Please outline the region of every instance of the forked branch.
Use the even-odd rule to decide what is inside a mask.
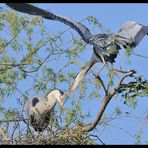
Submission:
[[[131,70],[127,72],[121,79],[114,89],[110,92],[106,92],[104,98],[103,104],[102,105],[100,109],[99,107],[99,110],[95,120],[92,122],[84,126],[82,129],[83,132],[89,132],[93,130],[97,125],[101,119],[102,116],[109,102],[110,102],[114,95],[116,95],[119,91],[122,86],[122,81],[123,83],[124,79],[130,76],[131,76],[136,73],[134,70]],[[104,88],[104,85],[101,81],[101,85],[102,83]]]

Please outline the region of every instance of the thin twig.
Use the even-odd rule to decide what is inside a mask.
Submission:
[[[147,59],[148,59],[148,57],[140,54],[135,53],[132,49],[132,53],[137,56]]]
[[[104,145],[106,144],[96,135],[91,134],[89,135],[95,137]]]
[[[120,69],[121,70],[113,68],[113,70],[121,73],[128,73],[129,71],[122,70]]]
[[[13,138],[15,131],[17,128],[20,122],[21,121],[17,121],[17,124],[15,121],[16,124],[13,130],[11,135],[11,139],[13,139]],[[21,118],[23,115],[22,114],[24,110],[25,106],[25,102],[24,101],[21,112],[20,111]]]
[[[96,76],[96,77],[101,83],[106,95],[108,95],[108,92],[103,81],[99,75]]]
[[[6,141],[8,141],[10,138],[5,134],[4,130],[0,127],[0,130],[2,134]]]

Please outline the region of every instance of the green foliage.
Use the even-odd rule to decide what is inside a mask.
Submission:
[[[7,110],[7,113],[6,111],[4,115],[8,121],[8,119],[13,119],[17,117],[17,115],[15,111],[13,110],[15,109],[11,109],[11,108]]]
[[[134,77],[135,81],[131,81],[127,84],[123,84],[122,88],[120,89],[120,93],[122,93],[122,98],[123,96],[126,100],[126,103],[128,103],[132,106],[131,107],[135,108],[137,105],[137,97],[139,96],[141,97],[148,96],[148,82],[147,80],[143,80],[145,79],[141,76],[137,76],[139,77]]]
[[[100,29],[104,32],[108,34],[112,33],[110,32],[112,31],[104,26],[103,25],[103,24],[98,21],[95,17],[91,16],[90,15],[87,19],[90,25],[92,24],[94,28],[95,27],[98,29]]]
[[[126,49],[126,56],[129,58],[132,54],[132,50],[130,46],[129,45]]]
[[[81,63],[83,59],[79,58],[83,55],[87,48],[87,44],[78,38],[74,37],[65,45],[63,41],[65,33],[58,33],[54,35],[50,33],[44,25],[42,18],[33,16],[25,17],[21,17],[15,11],[11,11],[0,14],[0,32],[5,35],[0,37],[0,92],[1,96],[6,97],[11,96],[11,99],[18,99],[18,108],[24,108],[22,104],[35,94],[41,94],[50,88],[62,88],[66,93],[76,76],[76,72],[72,71],[74,67],[82,67]],[[56,116],[55,120],[47,129],[49,133],[48,136],[41,135],[37,138],[32,129],[30,130],[28,126],[20,116],[22,116],[22,111],[11,108],[6,109],[0,106],[0,123],[6,132],[13,142],[13,144],[87,144],[94,144],[97,142],[87,133],[83,133],[80,127],[87,121],[93,117],[92,113],[88,110],[84,110],[83,105],[89,106],[87,99],[93,103],[94,99],[103,100],[102,89],[102,84],[98,80],[94,82],[92,75],[93,72],[97,72],[98,69],[96,69],[82,81],[77,89],[77,93],[75,93],[69,97],[65,98],[64,103],[69,105],[69,108],[65,107],[62,112],[55,112]],[[147,80],[143,80],[143,76],[136,76],[133,81],[126,84],[123,84],[119,92],[132,107],[137,106],[137,96],[141,97],[148,96],[148,84]],[[106,72],[108,74],[100,78],[109,77],[106,86],[108,86],[108,90],[115,87],[117,75],[112,69]],[[88,22],[99,28],[104,28],[104,27],[95,17],[89,17]],[[106,127],[108,123],[107,115],[104,113],[101,119],[102,126]],[[115,110],[116,115],[121,115],[121,111],[118,106]],[[130,48],[125,51],[129,57],[132,53]],[[140,143],[138,135],[136,143]],[[76,126],[76,131],[71,129]],[[106,33],[109,31],[105,27]],[[1,142],[6,142],[6,141],[2,139]],[[19,123],[16,119],[20,119]],[[91,85],[92,90],[89,89]],[[27,85],[22,86],[24,83]],[[12,127],[14,128],[12,132]]]
[[[4,23],[0,23],[0,31],[2,31],[4,27]]]
[[[95,17],[91,16],[89,17],[87,18],[89,19],[87,19],[89,23],[94,25],[98,27],[98,28],[102,28],[104,26],[99,22],[98,21]]]
[[[116,84],[114,84],[114,79],[116,75],[116,73],[112,70],[114,69],[109,69],[107,74],[108,76],[108,88],[112,87]]]
[[[142,144],[141,143],[141,140],[143,132],[141,131],[140,131],[135,134],[136,138],[135,144],[138,145]]]

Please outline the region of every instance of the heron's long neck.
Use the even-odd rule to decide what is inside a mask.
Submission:
[[[51,106],[55,106],[57,101],[57,100],[54,94],[50,93],[52,94],[48,94],[47,96],[48,100],[48,102]]]

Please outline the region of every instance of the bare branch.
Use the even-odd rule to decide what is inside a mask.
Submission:
[[[121,73],[127,73],[129,72],[121,69],[117,69],[113,68],[113,70]]]
[[[92,122],[88,124],[83,127],[82,126],[82,131],[85,132],[89,132],[93,130],[97,125],[101,119],[102,116],[108,104],[115,94],[118,94],[116,93],[120,90],[122,82],[123,82],[126,77],[131,76],[136,72],[132,70],[130,71],[122,77],[118,84],[117,85],[112,92],[107,92],[107,94],[109,94],[104,96],[104,101],[101,107],[98,112],[98,114],[95,120],[95,121]]]
[[[96,135],[91,134],[89,135],[95,137],[104,145],[106,144]]]
[[[132,70],[131,69],[128,73],[123,76],[117,85],[115,89],[114,87],[114,89],[110,94],[109,98],[111,99],[120,89],[122,85],[122,83],[126,77],[132,76],[132,75],[136,73],[136,71]]]
[[[108,95],[108,92],[103,81],[99,75],[96,76],[96,77],[101,83],[106,95]]]
[[[5,134],[4,130],[0,127],[0,130],[2,134],[6,141],[8,141],[10,138]]]

